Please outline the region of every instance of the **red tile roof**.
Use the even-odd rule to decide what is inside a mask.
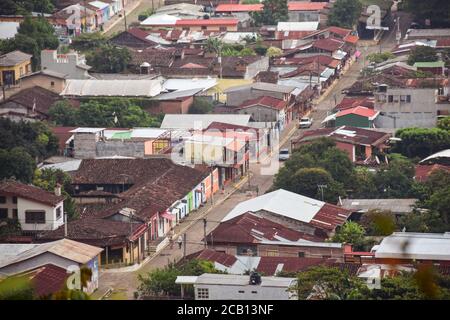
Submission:
[[[357,106],[357,107],[346,109],[338,112],[336,116],[336,117],[340,117],[351,114],[359,115],[360,116],[370,118],[374,117],[375,115],[379,113],[379,112],[369,108],[361,106]]]
[[[25,273],[21,274],[30,280],[34,292],[33,292],[36,297],[46,297],[63,289],[65,286],[66,281],[69,275],[65,269],[52,264],[47,264],[37,268],[29,271]]]
[[[326,29],[327,30],[331,32],[341,36],[344,37],[350,34],[351,33],[351,29],[347,29],[339,27],[333,26],[331,26]]]
[[[358,36],[352,35],[348,35],[344,37],[344,41],[348,43],[355,44],[358,42],[359,38]]]
[[[443,165],[439,164],[434,164],[430,165],[416,165],[415,170],[415,174],[414,179],[421,182],[425,182],[428,178],[430,174],[437,170],[443,170],[449,172],[450,172],[450,166]]]
[[[450,38],[445,38],[441,39],[438,39],[436,44],[436,48],[450,48]]]
[[[251,127],[236,125],[231,124],[227,123],[216,122],[212,122],[205,130],[217,130],[225,132],[227,130],[232,130],[248,132],[255,133],[259,138],[259,130]]]
[[[336,104],[335,109],[339,110],[343,110],[356,107],[358,106],[362,106],[373,109],[374,107],[374,99],[371,97],[344,97],[341,102],[337,105]]]
[[[147,42],[152,43],[154,42],[150,41],[149,40],[145,38],[150,34],[141,29],[137,28],[131,28],[126,31],[127,32],[137,38],[141,40]]]
[[[216,25],[221,26],[219,25],[226,26],[237,26],[237,25],[239,21],[238,19],[182,19],[177,21],[176,21],[175,25],[178,26],[207,26]]]
[[[294,230],[265,218],[259,217],[254,214],[248,212],[234,218],[219,224],[216,229],[215,229],[207,236],[208,242],[221,243],[256,243],[260,242],[259,238],[262,238],[273,241],[277,241],[277,236],[292,241],[297,241],[301,239],[312,241],[322,241],[325,239]]]
[[[63,196],[57,196],[53,193],[34,186],[21,183],[17,181],[11,180],[4,180],[0,182],[0,193],[27,199],[36,202],[46,204],[52,206],[56,205],[65,199]]]
[[[265,106],[271,108],[271,109],[282,110],[286,107],[287,104],[286,101],[272,97],[268,96],[262,96],[257,98],[245,101],[238,108],[242,109],[257,105]]]
[[[78,127],[52,127],[51,130],[53,134],[57,137],[58,141],[59,150],[62,151],[64,150],[66,145],[66,141],[74,134],[69,131],[76,129]]]

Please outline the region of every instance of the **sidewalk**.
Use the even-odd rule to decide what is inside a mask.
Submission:
[[[114,16],[103,25],[103,29],[102,33],[106,33],[114,27],[120,22],[123,22],[124,18],[123,13],[124,9],[119,13],[123,15],[120,18],[118,14]],[[125,10],[127,18],[138,6],[140,6],[143,0],[132,0],[131,2],[126,5]],[[131,23],[133,21],[127,21],[127,23]]]

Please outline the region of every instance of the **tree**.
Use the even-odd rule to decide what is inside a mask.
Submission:
[[[269,47],[267,50],[267,56],[271,58],[274,57],[280,56],[283,52],[280,48],[274,47]]]
[[[390,164],[382,166],[374,178],[374,181],[378,191],[378,195],[382,198],[407,198],[412,195],[412,191],[414,171],[414,164],[408,159],[399,155],[391,154]]]
[[[119,48],[112,45],[103,45],[97,49],[90,52],[86,55],[87,63],[92,66],[91,71],[95,72],[106,73],[119,73],[125,70],[127,66],[131,60],[131,54],[127,48]]]
[[[373,53],[368,55],[367,58],[370,62],[379,63],[383,62],[387,60],[392,59],[396,57],[393,53],[389,52],[385,52],[381,53]]]
[[[408,232],[433,233],[437,233],[446,232],[447,228],[441,217],[439,213],[431,211],[425,211],[415,210],[409,214],[404,215],[400,217],[397,223],[399,229],[404,229]]]
[[[254,50],[257,54],[261,56],[265,56],[267,54],[268,48],[266,46],[259,44],[257,44],[254,49]]]
[[[21,233],[21,227],[20,223],[17,219],[13,219],[7,218],[8,219],[4,219],[0,220],[0,239],[4,237],[7,237],[13,235],[20,235]]]
[[[32,60],[33,68],[37,70],[40,65],[40,54],[43,49],[57,49],[59,44],[58,38],[54,35],[54,29],[45,18],[41,17],[37,18],[32,18],[28,15],[18,28],[18,32],[14,38],[3,42],[1,47],[2,51],[7,51],[20,50],[29,54],[33,55]]]
[[[352,29],[361,14],[362,9],[362,5],[359,1],[349,0],[337,0],[334,4],[333,8],[332,8],[328,17],[328,22],[327,22],[329,26],[334,26]]]
[[[61,190],[62,194],[65,198],[64,205],[64,210],[67,215],[69,220],[73,220],[79,217],[76,208],[75,202],[69,194],[73,194],[73,190],[71,182],[71,176],[61,170],[47,169],[41,170],[37,169],[34,173],[33,182],[34,185],[50,192],[53,192],[58,184],[61,186]]]
[[[254,21],[256,26],[267,25],[275,25],[281,21],[288,21],[288,9],[287,0],[263,0],[263,8],[262,12],[252,12],[251,15]]]
[[[296,284],[289,290],[296,294],[299,300],[304,300],[310,298],[324,300],[355,300],[360,299],[369,292],[362,280],[354,276],[351,276],[347,271],[341,270],[335,267],[316,266],[298,274]]]
[[[0,15],[28,15],[32,12],[45,13],[52,13],[54,10],[54,6],[51,0],[2,0],[2,4],[0,7]]]
[[[207,38],[205,45],[205,49],[206,51],[212,53],[216,53],[220,57],[224,44],[219,38],[209,37]]]
[[[212,112],[213,108],[213,107],[212,103],[205,98],[199,97],[195,97],[192,105],[190,106],[189,111],[190,114],[206,114]]]
[[[17,147],[7,151],[0,148],[0,179],[9,178],[14,178],[24,183],[30,183],[32,179],[34,170],[36,165],[35,161],[25,149],[21,147]]]
[[[417,21],[423,21],[426,19],[430,19],[431,25],[435,28],[440,26],[443,27],[448,26],[450,18],[448,13],[450,12],[450,2],[446,0],[430,0],[426,1],[420,0],[405,0],[405,8],[409,11],[413,13]]]
[[[369,210],[367,213],[363,214],[360,223],[364,228],[369,236],[387,236],[391,234],[395,231],[396,227],[396,221],[394,216],[391,211],[373,210]]]
[[[450,132],[450,116],[446,116],[448,117],[443,118],[438,121],[437,127],[440,129],[445,130]]]
[[[140,283],[138,287],[138,294],[141,296],[179,296],[180,292],[180,285],[175,283],[177,276],[197,276],[206,273],[221,273],[220,271],[216,270],[214,266],[211,262],[202,260],[193,259],[181,265],[176,265],[172,263],[161,269],[157,269],[148,273],[146,276],[141,275],[137,276]],[[188,291],[188,295],[193,293],[192,291]]]
[[[0,300],[32,300],[34,296],[34,291],[30,281],[25,277],[9,277],[0,281]]]
[[[365,242],[365,237],[366,231],[362,226],[355,222],[346,221],[342,227],[338,229],[335,235],[333,236],[332,241],[335,242],[346,243],[351,244],[355,247],[361,248]]]
[[[378,194],[377,188],[375,184],[374,174],[367,169],[369,168],[363,167],[357,167],[354,171],[354,178],[353,185],[350,192],[353,198],[372,198],[377,196]]]
[[[437,50],[433,48],[428,46],[416,46],[415,48],[411,50],[410,55],[409,53],[407,64],[412,65],[417,62],[433,62],[438,60],[438,56],[436,51]]]
[[[49,108],[48,114],[50,119],[57,124],[61,126],[71,126],[79,122],[78,115],[79,117],[78,111],[73,107],[66,100],[58,101]]]
[[[107,44],[107,39],[103,33],[99,32],[94,32],[96,33],[83,33],[74,38],[70,46],[73,49],[79,51],[84,52],[97,49],[97,48],[101,48]]]
[[[397,130],[395,136],[402,140],[395,144],[394,152],[398,152],[409,158],[419,157],[423,158],[439,151],[450,148],[450,131],[437,128],[405,128]]]

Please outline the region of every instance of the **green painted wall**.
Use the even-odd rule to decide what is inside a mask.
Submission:
[[[350,126],[366,128],[368,128],[372,126],[372,121],[368,120],[368,118],[353,114],[350,114],[342,116],[336,118],[335,125],[337,127],[345,125]]]

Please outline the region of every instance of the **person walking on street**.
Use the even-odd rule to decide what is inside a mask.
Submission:
[[[181,235],[178,237],[178,238],[177,242],[180,250],[182,247],[183,239]]]
[[[174,242],[173,235],[174,237],[173,231],[172,229],[169,234],[169,239],[170,249],[173,249]]]

